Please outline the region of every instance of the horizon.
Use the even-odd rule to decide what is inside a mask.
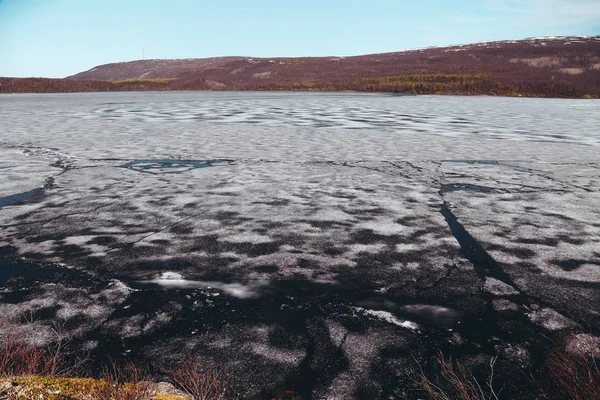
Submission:
[[[538,0],[467,0],[452,4],[431,0],[416,4],[377,0],[367,3],[356,1],[349,5],[336,1],[324,5],[311,0],[298,4],[279,5],[270,0],[258,0],[250,4],[239,2],[227,5],[196,3],[190,0],[176,0],[167,5],[160,1],[132,1],[124,5],[114,0],[81,4],[73,0],[0,0],[0,76],[62,78],[102,65],[143,60],[191,59],[225,57],[284,58],[307,57],[346,57],[490,42],[566,36],[596,36],[600,34],[600,0],[552,0],[544,5]]]

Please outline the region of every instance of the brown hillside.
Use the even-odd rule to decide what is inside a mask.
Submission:
[[[528,39],[516,41],[487,42],[467,45],[433,48],[350,57],[278,58],[223,57],[203,59],[147,60],[102,65],[54,83],[47,83],[48,91],[117,90],[346,90],[454,94],[522,95],[560,97],[600,97],[600,36],[590,37],[565,37]],[[27,91],[25,82],[12,82],[12,91]],[[0,92],[9,91],[6,83],[0,82]],[[101,80],[109,83],[92,82]]]

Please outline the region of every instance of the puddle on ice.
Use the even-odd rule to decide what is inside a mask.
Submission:
[[[471,184],[465,183],[454,183],[450,184],[443,184],[440,190],[440,193],[443,194],[449,193],[457,191],[471,191],[481,193],[499,193],[503,192],[497,189],[485,186]]]
[[[122,166],[136,171],[154,174],[169,173],[178,173],[187,171],[193,169],[210,167],[223,162],[220,160],[191,160],[169,159],[137,159]]]
[[[50,276],[52,277],[71,272],[72,271],[59,265],[45,265],[28,262],[9,261],[8,259],[0,258],[0,287],[4,287],[10,279],[19,277],[26,280]]]
[[[412,305],[407,305],[399,308],[400,312],[411,316],[416,319],[423,321],[436,326],[448,327],[460,320],[460,314],[456,310],[442,306],[422,304],[416,304]]]
[[[40,188],[37,188],[30,191],[23,193],[21,193],[4,197],[0,197],[0,208],[10,206],[24,201],[29,199],[33,197],[39,193],[44,189]]]

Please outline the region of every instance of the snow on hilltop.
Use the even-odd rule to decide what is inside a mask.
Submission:
[[[521,56],[530,52],[545,52],[549,55],[560,56],[558,53],[570,52],[577,53],[597,52],[600,48],[600,36],[553,36],[518,40],[488,41],[476,43],[411,49],[395,52],[345,57],[309,57],[285,58],[220,57],[180,59],[156,59],[114,63],[98,66],[67,78],[72,79],[87,79],[118,80],[152,78],[166,78],[198,76],[205,74],[236,75],[239,80],[267,71],[256,71],[268,64],[269,68],[282,70],[284,66],[294,66],[294,73],[299,76],[314,75],[313,71],[325,68],[320,74],[335,77],[349,69],[358,72],[371,66],[372,62],[382,62],[381,57],[396,62],[397,66],[412,66],[415,70],[417,64],[428,64],[425,60],[413,58],[415,51],[431,57],[440,57],[443,53],[473,51],[475,56],[484,56],[495,50],[502,50],[504,57]],[[464,54],[448,60],[456,67],[470,63],[471,55]],[[332,61],[336,61],[338,68],[326,68]],[[277,70],[278,75],[290,75],[284,71]],[[568,51],[563,46],[572,46]],[[402,68],[398,68],[400,73]]]

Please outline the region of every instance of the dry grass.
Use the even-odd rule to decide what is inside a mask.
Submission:
[[[151,400],[155,394],[154,387],[150,381],[150,376],[145,370],[138,368],[134,363],[128,363],[123,366],[111,360],[104,370],[102,375],[103,385],[99,385],[91,395],[95,400]]]
[[[179,80],[179,78],[139,78],[141,79],[118,80],[108,80],[108,82],[119,85],[122,84],[141,84],[150,83],[167,84]]]
[[[441,352],[436,361],[438,372],[437,378],[431,380],[425,373],[421,366],[416,373],[416,383],[419,390],[427,399],[434,400],[499,400],[499,393],[494,388],[494,368],[497,358],[495,357],[490,360],[490,372],[486,382],[480,382],[475,378],[470,370],[464,366],[449,359],[447,360]]]
[[[100,379],[61,377],[69,375],[73,376],[83,372],[79,363],[68,364],[62,337],[56,330],[57,340],[49,346],[41,347],[19,340],[16,334],[11,334],[7,329],[0,329],[0,400],[89,400],[152,400],[156,394],[156,385],[151,380],[150,373],[130,362],[124,365],[111,361],[104,368]],[[217,369],[201,372],[193,367],[197,364],[187,360],[171,375],[178,378],[178,382],[194,399],[211,400],[220,400],[225,392],[225,386],[222,380],[223,373]],[[181,397],[163,394],[162,399],[181,399]]]
[[[0,399],[14,399],[19,398],[26,399],[31,398],[49,400],[89,400],[90,393],[94,393],[99,385],[104,385],[103,381],[90,378],[72,378],[50,377],[34,376],[32,377],[20,377],[4,381],[4,390],[0,390]]]
[[[577,355],[563,351],[554,353],[550,356],[546,363],[547,378],[541,381],[543,384],[539,391],[541,399],[559,399],[582,400],[600,400],[600,368],[597,360],[593,354],[583,355]]]
[[[62,378],[58,376],[75,375],[80,372],[79,362],[68,363],[65,353],[65,345],[59,330],[55,330],[56,340],[50,345],[43,347],[33,345],[25,341],[18,340],[17,336],[4,329],[0,335],[0,379],[0,399],[13,400],[56,400],[79,399],[112,400],[151,400],[154,394],[153,386],[150,382],[146,373],[132,364],[128,364],[123,367],[112,362],[104,369],[102,379],[76,378]]]
[[[55,329],[56,339],[54,344],[50,346],[42,347],[37,346],[18,340],[15,334],[13,334],[4,329],[0,335],[0,377],[44,375],[45,376],[57,376],[66,373],[68,369],[64,353],[64,343],[63,338],[59,331]]]
[[[194,400],[219,400],[224,398],[228,388],[225,371],[222,367],[205,368],[201,368],[198,357],[188,357],[181,360],[177,368],[165,370],[165,371],[175,385]]]
[[[529,376],[529,387],[523,387],[519,398],[542,400],[600,400],[600,366],[595,354],[578,355],[564,351],[558,351],[551,354],[540,371]],[[421,394],[427,399],[434,400],[490,400],[513,399],[508,396],[500,396],[501,390],[496,391],[494,380],[494,370],[496,358],[491,359],[489,366],[489,372],[485,381],[478,381],[474,376],[471,371],[462,365],[446,359],[441,354],[436,361],[437,377],[433,378],[427,376],[420,366],[415,374],[416,385]]]
[[[41,388],[34,388],[25,390],[17,391],[12,391],[4,394],[0,394],[2,400],[45,400],[50,399],[51,394],[47,393]]]

